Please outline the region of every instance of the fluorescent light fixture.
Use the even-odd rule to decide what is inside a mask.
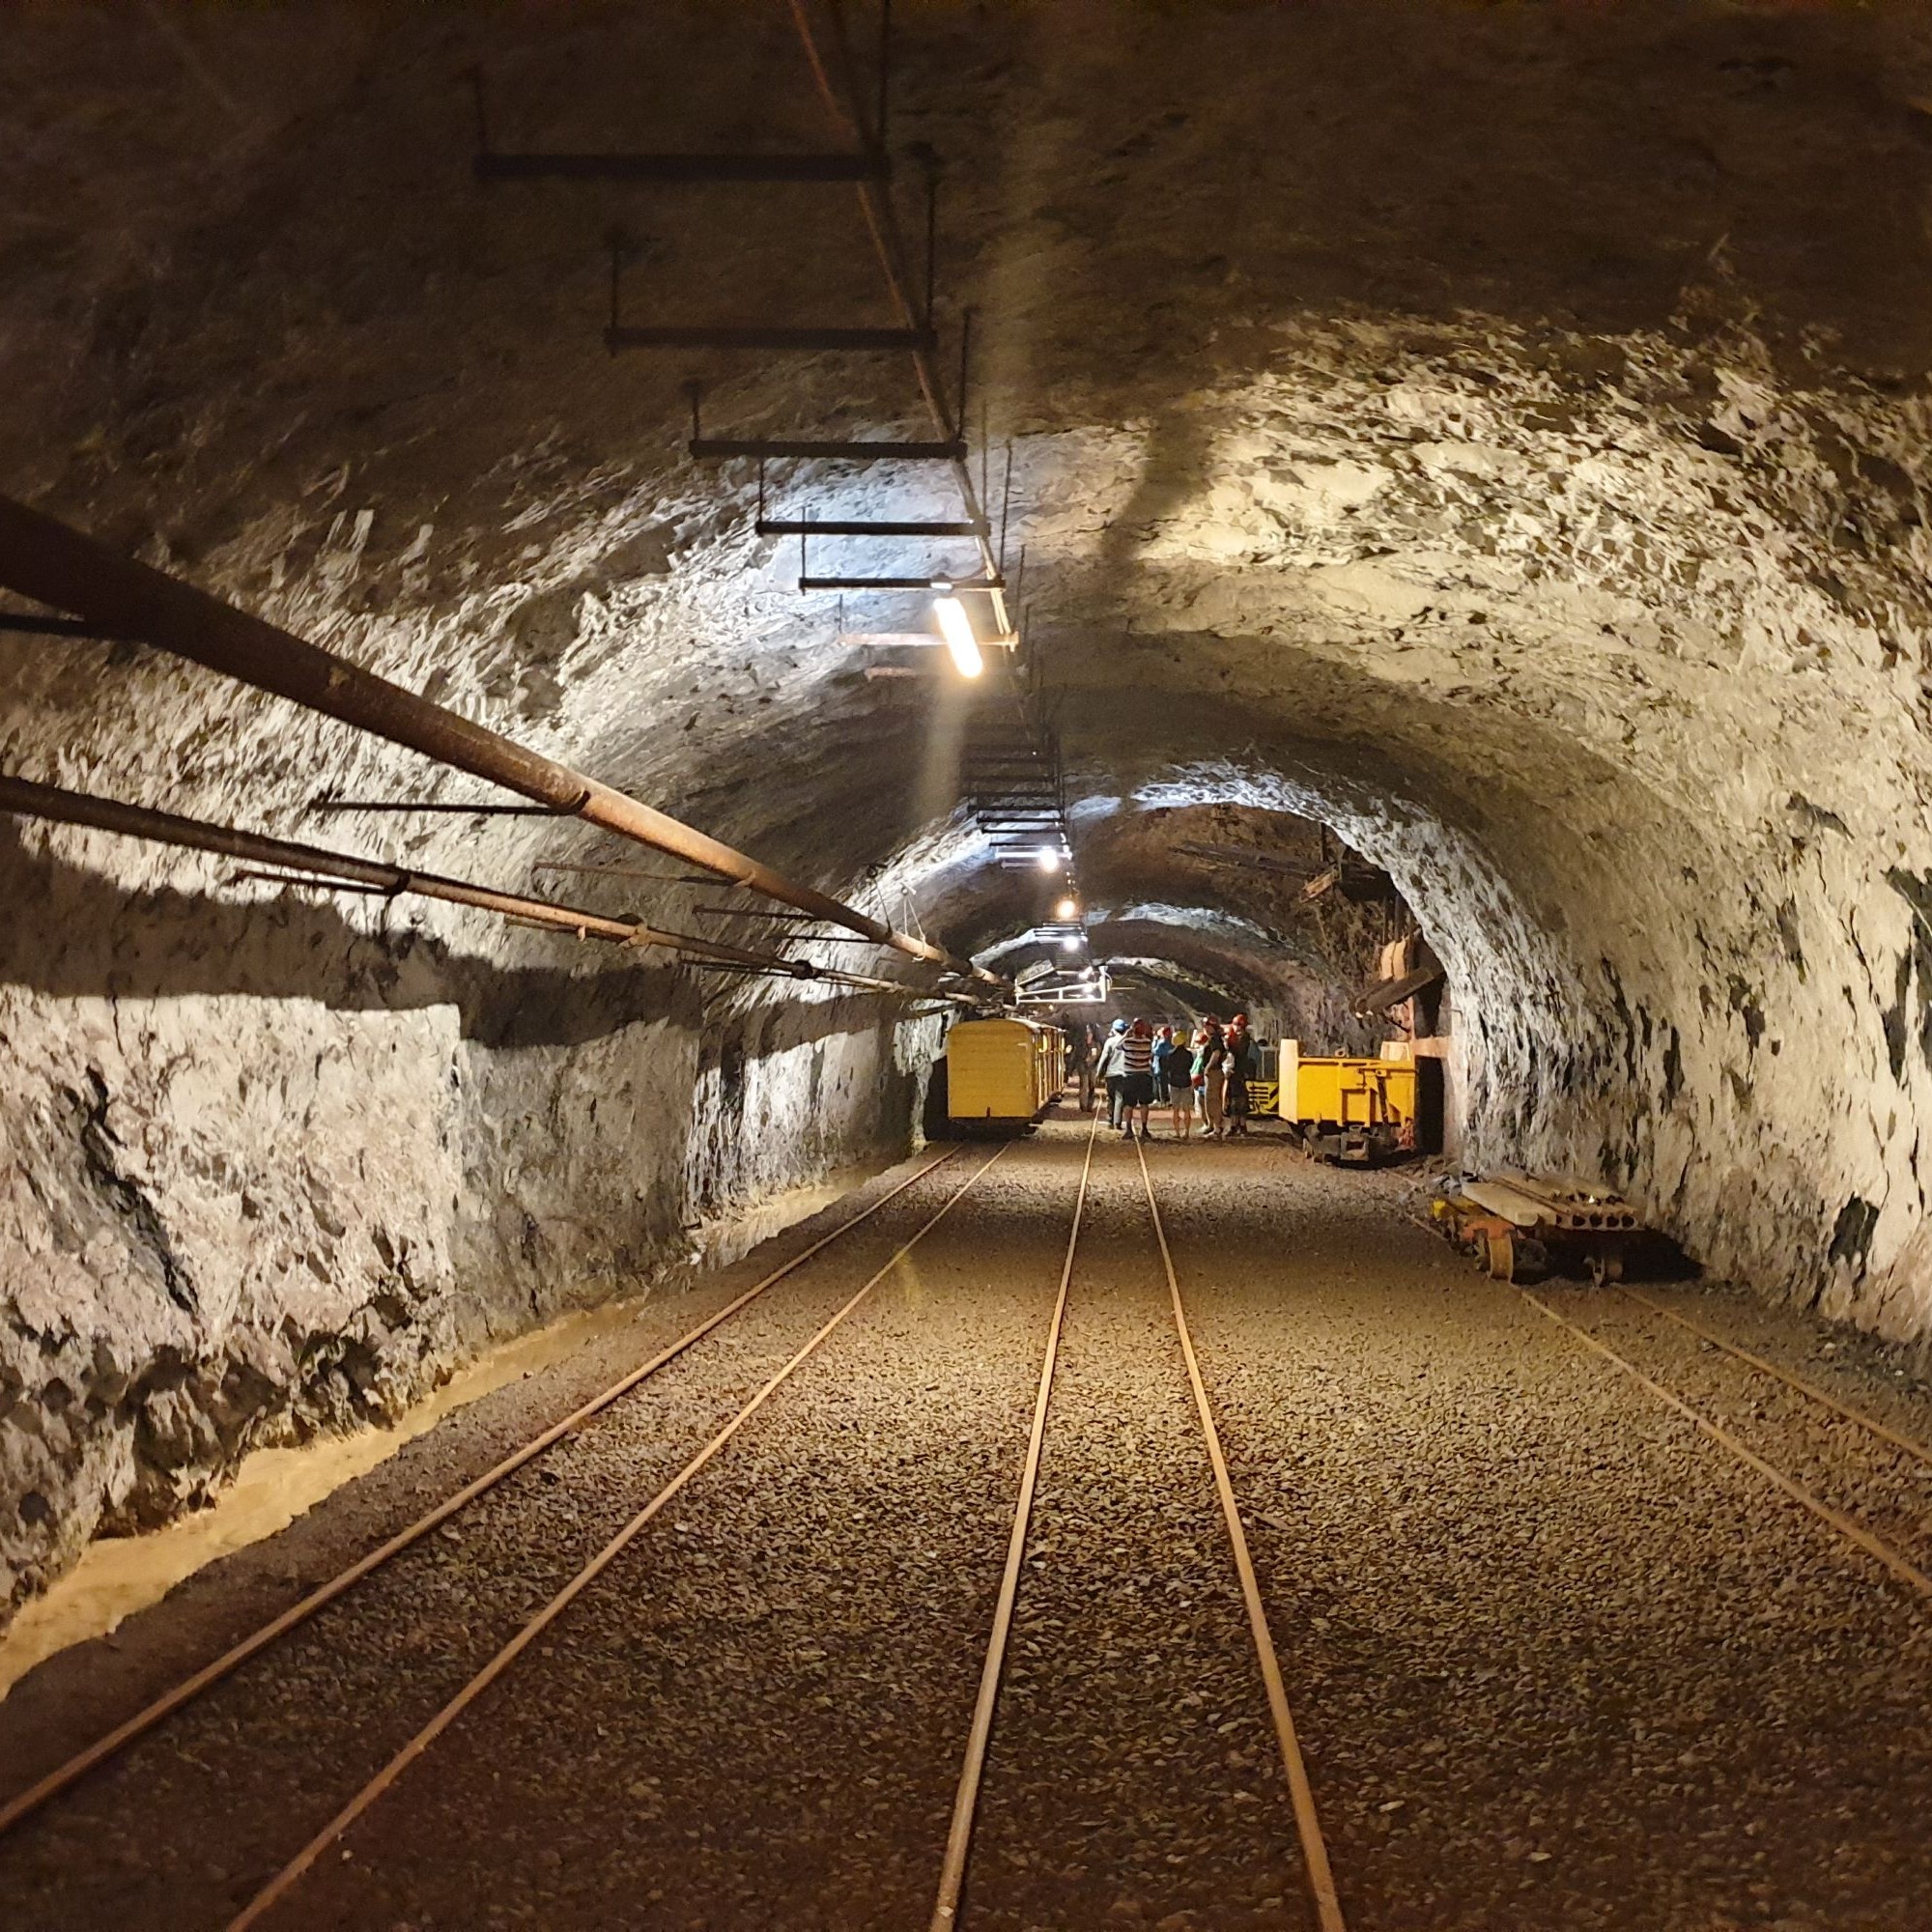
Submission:
[[[1079,909],[1077,900],[1072,895],[1061,898],[1056,907],[1056,917],[1062,920],[1071,920],[1077,918]]]
[[[1048,846],[1040,846],[1037,856],[1038,865],[1041,869],[1050,873],[1060,871],[1062,861],[1059,852]]]
[[[956,668],[963,676],[970,678],[978,677],[983,669],[983,659],[969,617],[963,605],[956,596],[946,594],[935,599],[933,612],[947,647]]]

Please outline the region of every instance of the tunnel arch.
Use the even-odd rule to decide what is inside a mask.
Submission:
[[[986,414],[1012,442],[1032,692],[1064,750],[1079,876],[1103,938],[1186,992],[1318,985],[1339,1039],[1372,921],[1322,928],[1188,844],[1305,852],[1318,828],[1387,877],[1449,973],[1468,1159],[1575,1170],[1616,1183],[1713,1269],[1909,1342],[1932,1332],[1921,1125],[1932,1100],[1932,763],[1927,742],[1925,99],[1932,60],[1914,21],[1641,10],[1512,21],[1414,10],[1363,55],[1361,15],[1233,8],[1199,16],[925,14],[908,37],[903,110],[953,163],[947,271],[982,308]],[[829,315],[861,278],[865,237],[830,222],[800,263],[797,204],[748,205],[726,249],[699,209],[476,191],[460,70],[488,64],[528,136],[609,136],[615,123],[583,75],[648,59],[668,139],[705,137],[729,68],[729,29],[701,7],[574,11],[568,29],[356,11],[196,25],[253,105],[213,142],[175,52],[58,9],[20,36],[23,73],[45,84],[11,235],[3,486],[156,564],[658,803],[773,864],[970,952],[1004,959],[1039,909],[979,850],[938,771],[959,709],[934,679],[869,680],[832,599],[798,597],[791,546],[758,535],[754,469],[687,462],[683,367],[605,356],[603,234],[627,221],[637,302],[772,300]],[[55,1496],[51,1515],[0,1531],[14,1594],[65,1561],[95,1523],[177,1508],[277,1431],[389,1411],[473,1344],[664,1264],[696,1220],[904,1136],[939,1027],[820,991],[642,971],[450,910],[317,902],[95,834],[5,827],[0,863],[16,901],[49,909],[4,939],[12,1240],[25,1280],[0,1387],[22,1413],[56,1382],[100,1395],[5,1463],[7,1495]],[[7,770],[312,838],[318,796],[456,800],[482,788],[136,648],[0,640]],[[359,814],[327,821],[358,852],[525,885],[570,876],[615,905],[769,941],[781,923],[564,822]],[[707,421],[904,435],[910,399],[811,357],[708,369]],[[852,515],[943,515],[943,488],[818,465],[783,489]],[[1660,70],[1674,77],[1639,127],[1613,106]]]

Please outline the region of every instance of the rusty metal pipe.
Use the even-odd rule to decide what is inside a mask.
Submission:
[[[790,960],[550,901],[500,892],[439,874],[423,873],[322,848],[9,776],[0,776],[0,811],[70,824],[233,858],[250,864],[299,869],[310,877],[288,883],[326,884],[393,895],[413,895],[481,910],[551,929],[630,945],[685,950],[716,962],[784,970],[799,978],[814,977],[818,969]]]
[[[917,958],[1000,984],[995,976],[819,892],[804,887],[691,826],[220,600],[115,552],[40,511],[0,496],[0,584],[49,608],[82,616],[105,632],[133,638],[547,805]]]

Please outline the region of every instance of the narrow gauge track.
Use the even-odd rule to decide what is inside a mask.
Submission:
[[[764,1296],[957,1158],[962,1150],[955,1146],[939,1154],[807,1245],[622,1376],[421,1515],[70,1757],[0,1804],[0,1844],[11,1844],[22,1829],[142,1741],[165,1727],[212,1690],[270,1652],[329,1606],[340,1604],[409,1550],[440,1531],[449,1536],[455,1524],[511,1477],[576,1437]]]
[[[1175,1330],[1257,1660],[1273,1733],[1288,1783],[1293,1825],[1319,1932],[1346,1932],[1346,1923],[1238,1505],[1197,1355],[1144,1147],[1134,1143],[1139,1176],[1165,1280]],[[1037,1385],[1032,1424],[1004,1571],[954,1801],[928,1932],[953,1932],[959,1924],[976,1818],[1013,1624],[1088,1188],[1098,1123],[1097,1112],[1089,1141]]]
[[[1812,1382],[1780,1368],[1767,1358],[1722,1338],[1709,1327],[1668,1308],[1651,1296],[1627,1286],[1619,1292],[1626,1298],[1673,1322],[1721,1351],[1782,1383],[1840,1417],[1932,1467],[1932,1448],[1838,1401]]]
[[[396,1864],[412,1861],[410,1848],[427,1832],[433,1839],[440,1822],[470,1802],[461,1795],[481,1752],[528,1757],[527,1723],[532,1699],[541,1708],[551,1697],[545,1667],[510,1698],[513,1710],[493,1707],[493,1721],[467,1724],[468,1742],[438,1784],[425,1780],[421,1800],[400,1809],[354,1854],[355,1863],[341,1862],[330,1855],[339,1847],[342,1861],[352,1858],[352,1833],[435,1743],[459,1724],[521,1659],[542,1643],[541,1656],[554,1654],[545,1637],[575,1603],[602,1606],[592,1614],[632,1629],[626,1641],[634,1646],[641,1634],[627,1607],[623,1583],[611,1573],[636,1539],[724,1448],[779,1390],[894,1272],[905,1256],[967,1193],[1000,1155],[980,1165],[895,1255],[838,1308],[723,1427],[228,1920],[229,1932],[239,1932],[302,1908],[327,1922],[390,1922],[405,1899],[382,1874],[394,1867],[406,1893],[411,1883]],[[1178,1342],[1194,1421],[1202,1434],[1195,1439],[1202,1473],[1208,1476],[1232,1550],[1249,1634],[1260,1665],[1255,1696],[1257,1736],[1270,1719],[1287,1775],[1293,1825],[1285,1814],[1270,1827],[1262,1814],[1245,1813],[1236,1831],[1246,1841],[1271,1835],[1279,1844],[1292,1829],[1300,1836],[1300,1861],[1308,1876],[1322,1932],[1342,1932],[1343,1922],[1224,1456],[1193,1347],[1151,1175],[1143,1157],[1134,1176],[1139,1189],[1124,1197],[1117,1187],[1115,1208],[1144,1198],[1145,1226],[1151,1227],[1171,1321],[1170,1346]],[[978,1788],[994,1727],[995,1707],[1027,1551],[1029,1517],[1048,1432],[1063,1330],[1083,1228],[1094,1154],[1094,1129],[1089,1129],[1064,1251],[1060,1258],[1059,1280],[1041,1350],[1040,1370],[1032,1391],[1031,1422],[1020,1480],[1019,1499],[1006,1539],[1006,1559],[943,1861],[940,1904],[934,1909],[934,1926],[951,1927],[955,1921],[969,1854]],[[759,1873],[768,1912],[775,1897],[784,1895],[786,1876],[779,1864]],[[702,1673],[716,1668],[710,1660],[686,1655],[676,1668],[682,1676],[688,1663]],[[664,1718],[644,1721],[645,1737],[659,1737]],[[849,1559],[829,1550],[823,1561],[841,1569]],[[697,1707],[699,1716],[715,1722],[720,1715],[714,1705]],[[310,1896],[302,1882],[313,1873],[322,1896]],[[447,1878],[464,1867],[440,1854]],[[786,1720],[774,1709],[772,1721],[782,1738]],[[1228,1629],[1228,1640],[1239,1644],[1238,1623]],[[875,1922],[877,1901],[871,1901],[866,1922]],[[608,1688],[620,1701],[627,1695],[621,1685]],[[846,1374],[864,1374],[851,1359]],[[963,1233],[952,1245],[971,1245]],[[842,1915],[823,1922],[847,1923]],[[836,1610],[836,1598],[820,1607]],[[419,1907],[409,1903],[412,1922]],[[568,1916],[568,1902],[555,1901]],[[1057,1847],[1041,1847],[1051,1857]],[[382,1889],[372,1896],[371,1885]]]
[[[1516,1291],[1529,1305],[1703,1435],[1853,1548],[1927,1601],[1932,1601],[1932,1574],[1863,1523],[1818,1493],[1817,1490],[1750,1446],[1737,1428],[1722,1423],[1678,1390],[1647,1372],[1598,1333],[1564,1315],[1532,1291],[1517,1285]],[[1664,1318],[1744,1364],[1751,1373],[1773,1378],[1827,1410],[1932,1467],[1932,1458],[1921,1446],[1753,1354],[1733,1347],[1643,1295],[1621,1291],[1625,1302]]]
[[[461,1719],[601,1577],[705,1467],[711,1463],[777,1392],[831,1338],[1006,1151],[1004,1145],[982,1163],[945,1201],[758,1388],[749,1401],[582,1566],[453,1696],[394,1753],[228,1922],[228,1932],[241,1932],[262,1922],[429,1748]]]

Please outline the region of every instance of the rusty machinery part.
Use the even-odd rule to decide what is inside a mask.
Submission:
[[[1579,1270],[1598,1288],[1622,1281],[1627,1238],[1640,1237],[1644,1230],[1634,1210],[1618,1195],[1578,1182],[1555,1182],[1515,1177],[1505,1179],[1446,1181],[1431,1204],[1432,1222],[1453,1243],[1475,1252],[1492,1278],[1507,1281],[1535,1280],[1557,1270]]]
[[[412,870],[322,848],[8,776],[0,776],[0,811],[94,829],[182,848],[208,852],[276,869],[243,871],[242,878],[309,890],[361,892],[387,898],[413,895],[491,913],[522,925],[629,946],[676,950],[683,964],[762,972],[916,998],[927,991],[729,945],[707,937],[660,928],[565,904],[498,891],[448,876]]]
[[[720,1309],[323,1584],[0,1806],[0,1835],[14,1828],[303,1623],[523,1467],[582,1428],[774,1287],[959,1154],[955,1146],[928,1162],[764,1276]]]
[[[1519,1286],[1515,1291],[1537,1311],[1615,1368],[1766,1480],[1782,1494],[1924,1598],[1932,1600],[1932,1576],[1917,1567],[1898,1550],[1748,1447],[1738,1436],[1661,1382],[1648,1376],[1593,1333],[1556,1311],[1541,1297]]]
[[[661,852],[921,960],[997,985],[997,977],[828,895],[795,882],[687,824],[168,575],[148,567],[14,499],[0,496],[0,584],[51,609],[78,615],[106,636],[129,637],[408,749]]]
[[[1463,1182],[1463,1196],[1520,1226],[1568,1234],[1636,1233],[1641,1225],[1635,1211],[1624,1198],[1613,1191],[1575,1179],[1542,1178],[1507,1173]]]
[[[932,1932],[952,1932],[956,1922],[984,1765],[999,1695],[1026,1548],[1074,1261],[1081,1230],[1099,1120],[1097,1109],[1090,1129],[1037,1391],[1030,1435],[1009,1545],[952,1811],[930,1928]]]
[[[1288,1781],[1304,1867],[1320,1932],[1346,1932],[1346,1926],[1305,1762],[1300,1747],[1233,1485],[1194,1348],[1183,1302],[1142,1143],[1133,1143],[1170,1293],[1171,1305],[1199,1420],[1202,1428]]]
[[[518,1632],[234,1917],[226,1932],[241,1932],[259,1923],[437,1740],[460,1719],[572,1605],[725,1447],[803,1364],[811,1357],[1006,1151],[1003,1146],[981,1164],[860,1288],[758,1389],[754,1395]]]
[[[1506,1223],[1491,1222],[1485,1226],[1483,1234],[1485,1267],[1491,1278],[1507,1283],[1543,1279],[1550,1270],[1550,1257],[1542,1242]]]

